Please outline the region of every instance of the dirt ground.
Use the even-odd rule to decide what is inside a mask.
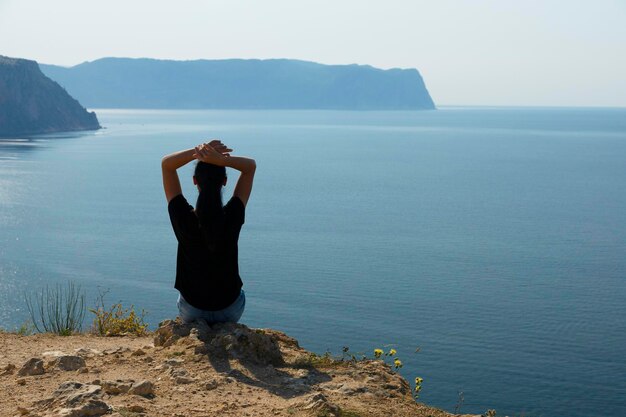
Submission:
[[[216,330],[206,326],[202,329],[184,327],[172,322],[169,328],[144,337],[100,337],[92,335],[59,336],[47,334],[24,336],[0,332],[0,416],[67,416],[71,417],[107,415],[116,417],[165,416],[171,417],[230,416],[351,416],[443,417],[451,414],[414,402],[409,384],[381,361],[360,361],[353,363],[324,360],[300,348],[295,340],[279,332],[236,325]]]

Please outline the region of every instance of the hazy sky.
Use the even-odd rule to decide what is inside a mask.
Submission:
[[[28,58],[44,63],[69,66],[107,56],[173,59],[270,58],[294,58],[334,64],[360,63],[383,68],[412,67],[419,69],[435,102],[440,105],[523,105],[626,106],[626,0],[430,0],[177,0],[0,0],[0,55]]]

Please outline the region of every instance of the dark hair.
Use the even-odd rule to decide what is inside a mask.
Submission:
[[[199,187],[200,191],[196,205],[196,212],[204,239],[207,245],[212,252],[218,249],[223,238],[224,230],[224,216],[221,190],[226,176],[226,171],[224,167],[206,163],[199,161],[196,165],[194,172],[194,176]]]

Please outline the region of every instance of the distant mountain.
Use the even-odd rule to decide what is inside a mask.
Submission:
[[[65,131],[92,130],[100,128],[96,115],[87,111],[59,85],[44,75],[35,61],[0,56],[0,137]]]
[[[175,61],[148,59],[104,58],[91,62],[87,62],[70,68],[48,65],[40,65],[43,72],[63,86],[88,107],[103,108],[238,109],[349,109],[360,110],[435,109],[434,104],[417,69],[396,69],[384,70],[362,65],[326,65],[303,61],[282,59],[260,60],[245,60],[239,59],[217,60]]]

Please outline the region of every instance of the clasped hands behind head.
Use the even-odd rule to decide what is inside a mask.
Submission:
[[[233,150],[227,146],[222,143],[221,140],[215,139],[209,142],[201,144],[195,147],[194,150],[193,157],[198,160],[202,162],[213,164],[220,160],[224,158],[230,157],[230,154]]]

